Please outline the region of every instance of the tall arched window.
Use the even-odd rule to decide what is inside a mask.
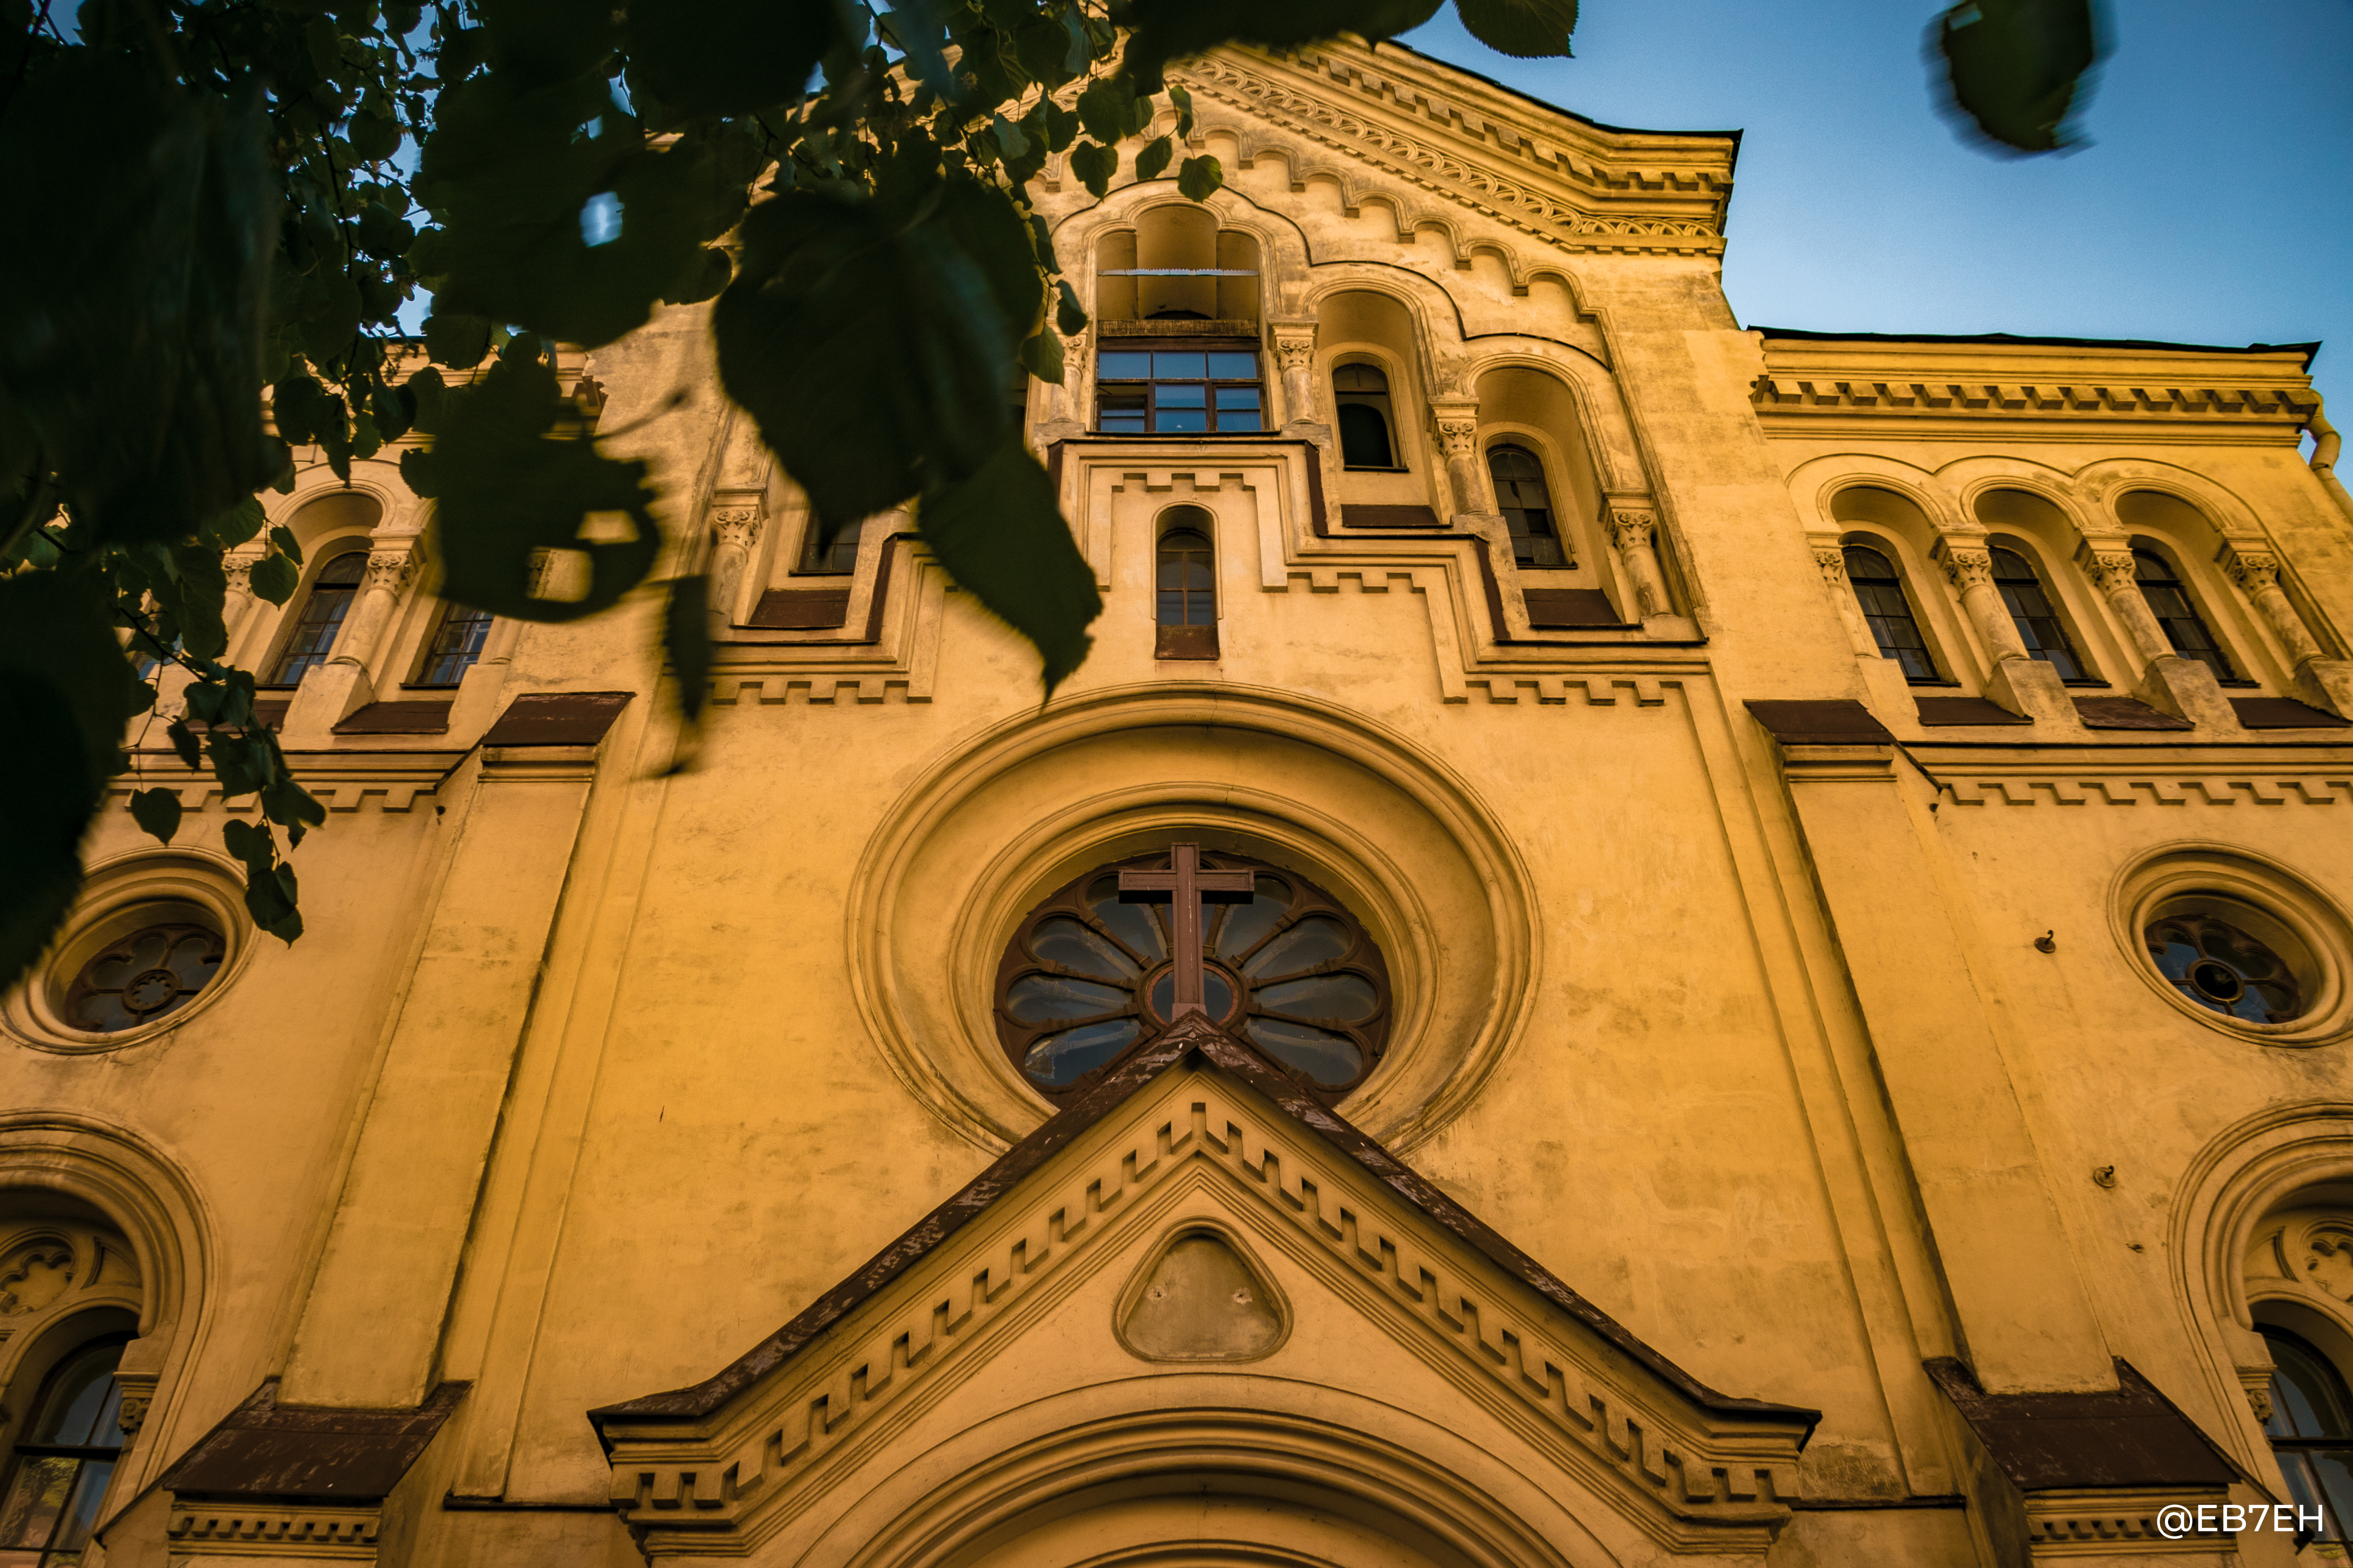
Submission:
[[[1564,567],[1571,564],[1556,530],[1543,467],[1535,454],[1515,444],[1499,443],[1489,448],[1488,462],[1497,500],[1512,537],[1515,563],[1524,568]]]
[[[1398,467],[1393,439],[1394,419],[1387,376],[1377,365],[1358,363],[1341,365],[1334,371],[1333,382],[1344,468],[1391,469]]]
[[[466,671],[477,662],[493,618],[489,611],[453,603],[445,605],[417,684],[428,687],[448,687],[458,685]]]
[[[1843,549],[1844,568],[1860,606],[1883,657],[1897,659],[1910,681],[1935,681],[1939,678],[1906,598],[1895,566],[1883,552],[1864,546],[1850,545]]]
[[[2220,680],[2232,681],[2236,678],[2228,659],[2199,614],[2168,562],[2152,550],[2134,549],[2136,580],[2144,597],[2176,652],[2207,665]]]
[[[1994,581],[2029,654],[2052,664],[2063,680],[2074,681],[2087,679],[2042,583],[2029,562],[2013,551],[1995,546],[1990,552]]]
[[[2340,1373],[2320,1351],[2300,1337],[2272,1325],[2257,1324],[2275,1363],[2271,1386],[2272,1415],[2263,1426],[2295,1502],[2306,1510],[2323,1509],[2327,1519],[2320,1539],[2336,1542],[2347,1541],[2346,1521],[2353,1516],[2353,1403]]]
[[[322,567],[304,602],[295,626],[269,676],[267,684],[282,687],[297,685],[309,670],[325,663],[365,574],[369,552],[364,547],[334,556]]]
[[[1214,548],[1207,531],[1194,526],[1176,526],[1162,533],[1158,545],[1155,571],[1155,657],[1163,658],[1214,658],[1218,657]]]
[[[124,1333],[95,1341],[66,1355],[51,1372],[15,1446],[12,1472],[0,1508],[0,1563],[9,1568],[64,1568],[81,1561],[124,1437],[118,1420],[120,1392],[113,1376],[130,1336]]]

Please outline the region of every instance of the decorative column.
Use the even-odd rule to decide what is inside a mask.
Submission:
[[[1609,535],[1634,590],[1638,619],[1673,612],[1655,548],[1656,515],[1647,510],[1612,505],[1609,514]]]
[[[1847,574],[1843,547],[1834,542],[1813,546],[1813,556],[1824,580],[1837,604],[1858,656],[1879,657],[1882,652],[1865,620]]]
[[[2031,658],[1993,581],[1989,549],[1976,540],[1958,542],[1951,536],[1944,536],[1938,542],[1936,552],[1939,563],[1957,592],[1997,666],[2004,660]]]
[[[1092,404],[1092,364],[1088,356],[1088,331],[1060,336],[1063,357],[1063,382],[1047,384],[1047,416],[1033,432],[1036,447],[1040,453],[1056,442],[1085,433],[1090,424],[1087,415]]]
[[[1492,515],[1496,512],[1477,459],[1477,404],[1432,402],[1431,410],[1444,455],[1449,481],[1456,500],[1455,514]]]
[[[715,509],[711,515],[714,546],[711,567],[712,582],[710,602],[713,619],[721,630],[732,628],[737,611],[743,574],[761,537],[765,521],[757,506],[741,505]]]
[[[2171,653],[2171,647],[2136,581],[2136,563],[2129,550],[2112,551],[2095,550],[2087,552],[2084,564],[2131,641],[2137,657],[2144,665]]]
[[[1281,375],[1284,405],[1284,426],[1323,424],[1314,392],[1313,360],[1317,324],[1313,319],[1275,321],[1269,323],[1269,336]]]
[[[2280,563],[2272,552],[2232,548],[2227,568],[2233,581],[2256,605],[2287,652],[2294,687],[2304,700],[2343,715],[2353,714],[2353,661],[2327,658],[2279,582]]]
[[[2080,557],[2126,633],[2141,668],[2136,693],[2141,700],[2200,724],[2229,728],[2236,725],[2236,717],[2225,700],[2213,674],[2204,664],[2175,653],[2137,582],[2135,559],[2129,548],[2096,547],[2086,542]]]
[[[365,570],[365,580],[357,601],[337,635],[329,663],[365,667],[369,663],[398,597],[415,574],[416,554],[405,540],[394,547],[372,551]]]

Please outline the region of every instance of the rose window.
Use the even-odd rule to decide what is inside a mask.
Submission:
[[[1336,900],[1295,873],[1236,855],[1212,852],[1200,856],[1202,868],[1250,873],[1248,901],[1205,902],[1201,910],[1203,1003],[1211,1020],[1245,1039],[1321,1098],[1335,1100],[1367,1076],[1387,1045],[1390,996],[1385,962],[1363,925]],[[998,973],[996,1015],[1000,1039],[1018,1069],[1040,1091],[1058,1100],[1082,1088],[1172,1021],[1176,988],[1170,904],[1122,901],[1120,871],[1170,866],[1166,852],[1098,868],[1058,889],[1026,917],[1003,957]]]
[[[227,950],[221,934],[200,924],[151,924],[106,945],[86,962],[67,993],[63,1011],[67,1023],[97,1033],[114,1033],[141,1026],[178,1008],[209,984],[218,972]]]
[[[2248,1023],[2282,1023],[2298,1016],[2304,1008],[2298,981],[2285,961],[2269,946],[2236,925],[2200,913],[2165,917],[2149,924],[2145,934],[2149,952],[2160,972],[2176,988],[2202,1006]]]

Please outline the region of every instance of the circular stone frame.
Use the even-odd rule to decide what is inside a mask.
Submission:
[[[230,862],[196,849],[139,849],[90,867],[79,897],[61,927],[61,934],[0,1005],[0,1032],[17,1043],[61,1054],[91,1054],[125,1048],[166,1036],[215,1003],[233,984],[253,950],[252,927],[243,907],[241,879]],[[219,933],[225,952],[213,979],[185,1003],[140,1026],[113,1032],[92,1031],[69,1023],[60,1005],[76,977],[100,948],[142,927],[161,922],[207,925]]]
[[[1105,689],[1002,721],[932,766],[881,816],[853,874],[844,908],[850,984],[870,1034],[897,1078],[944,1125],[983,1148],[1001,1152],[1057,1109],[1025,1080],[999,1044],[993,1004],[1000,958],[1023,918],[1054,889],[1090,869],[1187,841],[1297,871],[1350,910],[1386,958],[1392,989],[1390,1034],[1380,1065],[1344,1101],[1346,1119],[1401,1153],[1434,1133],[1469,1103],[1515,1038],[1537,992],[1538,901],[1516,846],[1469,783],[1387,727],[1341,707],[1290,691],[1205,682]]]
[[[2353,1037],[2353,922],[2337,902],[2283,863],[2242,847],[2201,840],[2158,846],[2124,867],[2112,883],[2108,903],[2112,933],[2134,972],[2175,1010],[2220,1033],[2263,1045],[2302,1047],[2336,1044]],[[2193,905],[2211,910],[2271,947],[2295,974],[2305,1008],[2296,1017],[2275,1023],[2253,1023],[2220,1013],[2189,998],[2149,958],[2145,932],[2158,920],[2190,911]]]

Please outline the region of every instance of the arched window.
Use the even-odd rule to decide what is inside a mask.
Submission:
[[[1401,466],[1397,461],[1392,436],[1394,418],[1386,374],[1377,366],[1356,362],[1335,369],[1333,381],[1344,468],[1391,469]]]
[[[281,687],[298,685],[306,672],[326,663],[339,630],[351,607],[365,573],[369,552],[364,548],[346,552],[329,560],[320,571],[304,602],[293,630],[271,670],[267,684]]]
[[[855,574],[862,533],[863,521],[853,521],[839,529],[828,541],[824,538],[814,516],[807,524],[797,574],[840,575]]]
[[[1936,681],[1938,678],[1936,666],[1922,637],[1894,565],[1883,552],[1865,546],[1849,545],[1842,550],[1845,569],[1860,606],[1883,657],[1897,659],[1910,681]]]
[[[1208,533],[1197,527],[1178,526],[1163,532],[1158,544],[1155,571],[1155,656],[1164,658],[1213,658],[1218,656],[1214,547]]]
[[[1367,1076],[1386,1047],[1391,992],[1385,960],[1362,923],[1338,901],[1295,872],[1217,851],[1201,857],[1205,868],[1253,872],[1248,901],[1205,902],[1200,931],[1205,952],[1204,1002],[1212,1019],[1249,1041],[1323,1099],[1335,1100]],[[1098,868],[1063,886],[1029,913],[1000,960],[996,1010],[1000,1042],[1023,1077],[1050,1097],[1060,1099],[1090,1085],[1141,1041],[1160,1032],[1172,1019],[1171,911],[1166,905],[1122,901],[1119,870],[1168,866],[1168,850]]]
[[[1489,449],[1488,461],[1496,498],[1512,537],[1515,563],[1524,568],[1564,567],[1571,564],[1556,531],[1543,467],[1535,454],[1515,444],[1499,443]]]
[[[2327,1521],[2320,1538],[2335,1542],[2348,1540],[2345,1521],[2353,1515],[2353,1400],[2339,1372],[2319,1350],[2297,1335],[2270,1325],[2257,1324],[2275,1363],[2271,1384],[2272,1414],[2263,1426],[2295,1502],[2305,1510],[2323,1509]]]
[[[458,685],[466,671],[477,662],[493,617],[489,611],[453,603],[446,605],[427,653],[417,684],[428,687],[449,687]]]
[[[2134,549],[2135,576],[2141,592],[2175,652],[2207,665],[2221,681],[2232,681],[2236,678],[2228,659],[2200,617],[2169,563],[2153,550]]]
[[[66,1355],[50,1373],[15,1446],[12,1472],[0,1508],[0,1563],[10,1568],[64,1568],[81,1560],[124,1437],[118,1421],[120,1393],[113,1375],[131,1335],[123,1334],[95,1341]]]
[[[1990,550],[1993,575],[1998,589],[2030,656],[2052,664],[2063,680],[2076,681],[2087,679],[2044,588],[2030,563],[2012,550],[1997,547]]]

